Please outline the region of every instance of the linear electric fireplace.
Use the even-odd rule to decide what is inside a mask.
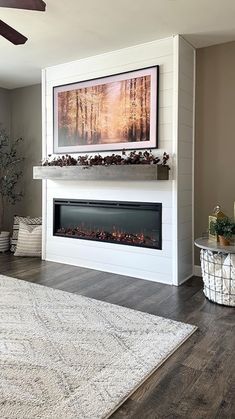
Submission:
[[[58,236],[72,238],[89,240],[135,246],[156,249],[162,249],[162,204],[158,203],[121,202],[117,201],[77,200],[70,200],[54,199],[54,211],[53,232],[54,236]]]

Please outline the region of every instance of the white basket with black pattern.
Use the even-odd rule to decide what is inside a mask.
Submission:
[[[3,231],[1,232],[0,233],[0,253],[3,253],[8,251],[10,246],[10,233],[8,232]]]
[[[200,255],[201,261],[202,275],[204,283],[204,293],[207,298],[215,303],[224,305],[229,306],[235,306],[235,254],[228,254],[215,252],[205,249],[201,249]]]

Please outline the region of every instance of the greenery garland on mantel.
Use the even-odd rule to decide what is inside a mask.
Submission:
[[[88,156],[90,155],[81,155],[76,158],[70,155],[59,156],[53,157],[50,154],[46,160],[42,161],[42,166],[56,166],[60,167],[71,166],[100,166],[123,165],[159,165],[168,167],[169,170],[170,168],[167,163],[169,159],[169,155],[165,151],[162,156],[163,157],[154,156],[152,152],[147,150],[138,152],[135,150],[128,153],[124,149],[121,154],[115,154],[104,156],[99,154]]]

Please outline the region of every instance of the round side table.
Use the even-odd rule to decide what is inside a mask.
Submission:
[[[199,238],[195,240],[195,245],[201,249],[200,254],[202,274],[204,285],[203,293],[209,300],[219,304],[230,306],[235,306],[235,245],[226,246],[222,246],[217,242],[211,239],[205,238]]]

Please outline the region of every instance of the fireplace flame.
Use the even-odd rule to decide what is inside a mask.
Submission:
[[[97,229],[85,227],[84,222],[83,224],[73,227],[62,227],[56,230],[55,234],[60,236],[69,237],[80,238],[90,240],[94,240],[113,243],[126,244],[140,246],[153,247],[153,248],[157,247],[158,241],[154,236],[152,237],[148,234],[144,234],[144,232],[134,233],[127,232],[117,229],[114,225],[112,231],[108,232],[103,228],[97,228]]]

